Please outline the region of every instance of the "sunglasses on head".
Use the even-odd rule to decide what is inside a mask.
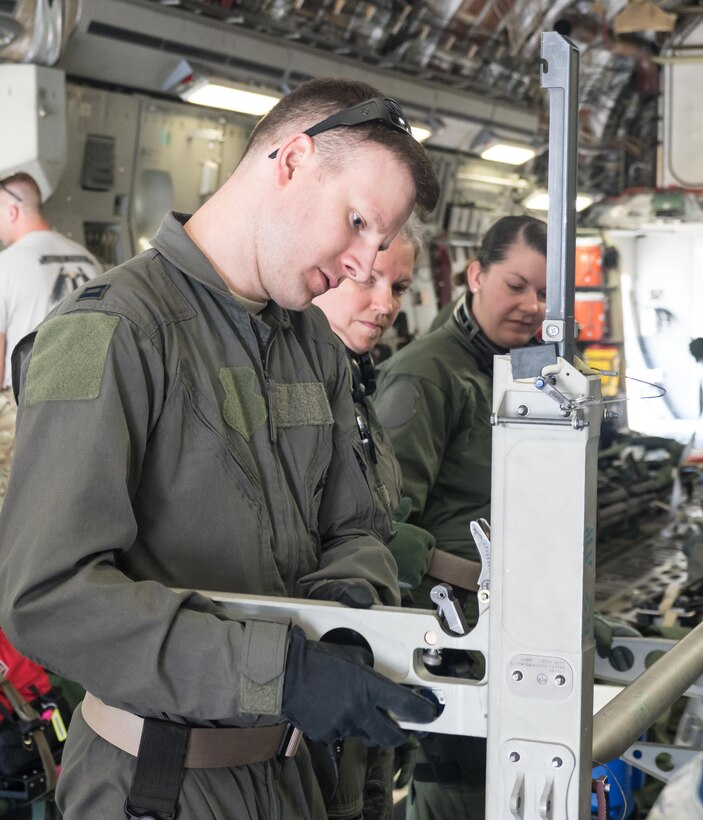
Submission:
[[[351,127],[376,122],[412,136],[411,128],[399,103],[392,98],[384,97],[376,97],[334,114],[302,132],[311,137],[338,127]],[[276,158],[279,148],[270,154],[268,158]]]
[[[17,194],[9,188],[7,186],[4,181],[0,181],[0,188],[3,190],[19,202],[23,202],[23,198]]]

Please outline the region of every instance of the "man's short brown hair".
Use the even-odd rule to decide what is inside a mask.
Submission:
[[[282,140],[293,133],[303,131],[329,116],[370,99],[383,96],[379,90],[363,82],[333,78],[322,78],[305,82],[279,101],[270,112],[257,123],[250,137],[245,154],[260,150],[269,152],[275,149]],[[364,142],[372,142],[386,147],[407,168],[415,187],[417,205],[426,212],[434,210],[439,194],[439,183],[423,146],[409,135],[397,129],[375,122],[349,127],[338,127],[314,136],[316,149],[324,165],[330,168],[340,168]]]
[[[42,197],[40,189],[34,178],[29,174],[20,170],[0,180],[2,184],[21,197],[23,203],[27,204],[31,208],[41,211],[42,201]]]

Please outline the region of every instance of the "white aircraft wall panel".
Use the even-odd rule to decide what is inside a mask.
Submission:
[[[670,432],[689,427],[700,415],[699,392],[703,371],[688,350],[691,339],[703,335],[703,314],[700,309],[703,299],[703,224],[662,224],[645,225],[637,230],[615,230],[606,232],[608,241],[618,249],[622,296],[627,373],[634,378],[663,385],[668,393],[663,399],[643,399],[657,393],[652,387],[631,380],[627,381],[628,419],[632,429],[655,431],[667,425]]]
[[[2,127],[0,131],[0,176],[5,176],[20,170],[30,173],[36,180],[45,199],[53,192],[63,171],[66,157],[65,88],[64,73],[60,70],[34,65],[8,63],[0,65],[0,110],[2,114]]]
[[[254,120],[225,112],[179,103],[69,83],[66,90],[66,126],[69,136],[64,171],[53,195],[46,203],[47,216],[53,227],[88,246],[107,268],[119,263],[148,246],[166,212],[172,209],[188,213],[198,208],[228,177],[241,157]],[[86,152],[91,139],[104,142],[112,159],[98,158],[98,184],[93,184],[86,170]]]
[[[703,152],[701,148],[701,134],[703,130],[703,23],[689,33],[679,50],[674,50],[665,57],[661,102],[662,120],[660,179],[662,185],[695,188],[703,187]]]
[[[187,213],[193,213],[221,186],[234,169],[242,154],[255,120],[198,106],[143,98],[139,129],[139,143],[135,161],[131,224],[137,251],[146,248],[157,229],[165,212],[171,209]]]
[[[139,110],[139,101],[134,96],[68,83],[66,90],[66,126],[69,137],[64,171],[53,195],[46,204],[47,217],[54,228],[89,247],[107,267],[133,255],[127,220],[131,189]],[[105,190],[87,190],[82,183],[86,144],[91,135],[114,140],[114,170],[112,182]]]

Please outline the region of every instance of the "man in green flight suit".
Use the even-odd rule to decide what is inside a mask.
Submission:
[[[167,214],[151,249],[76,291],[15,352],[19,405],[15,463],[0,521],[0,619],[12,641],[29,657],[84,685],[89,693],[71,724],[56,800],[66,820],[178,817],[182,820],[321,818],[326,816],[304,743],[294,755],[297,730],[324,742],[352,735],[371,745],[395,745],[406,737],[391,717],[430,721],[434,708],[418,695],[376,674],[348,647],[318,644],[284,619],[235,618],[196,589],[337,600],[352,605],[399,602],[395,565],[384,545],[390,526],[358,465],[359,442],[343,348],[311,300],[347,277],[368,279],[378,250],[387,246],[417,204],[432,209],[439,187],[423,149],[413,138],[399,105],[361,82],[315,79],[290,93],[258,124],[232,177],[193,215]]]

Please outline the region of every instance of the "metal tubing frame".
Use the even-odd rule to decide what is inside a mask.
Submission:
[[[700,677],[703,670],[703,623],[701,623],[594,716],[593,728],[593,760],[606,761],[618,757],[650,727],[662,713]]]

